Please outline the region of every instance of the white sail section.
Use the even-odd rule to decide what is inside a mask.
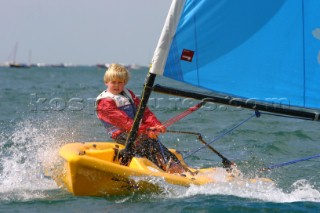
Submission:
[[[169,52],[173,37],[174,37],[178,23],[179,23],[180,18],[185,2],[185,0],[173,0],[167,17],[164,26],[156,48],[154,54],[149,72],[154,74],[161,75],[163,74],[166,61]]]

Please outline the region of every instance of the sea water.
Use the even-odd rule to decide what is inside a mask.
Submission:
[[[163,189],[159,194],[134,194],[127,196],[99,197],[84,197],[74,196],[56,184],[46,172],[45,167],[53,168],[60,160],[58,153],[59,147],[66,143],[80,141],[109,141],[101,123],[97,120],[94,109],[94,99],[105,87],[103,81],[104,68],[80,66],[64,68],[50,67],[33,67],[29,69],[0,68],[0,107],[0,212],[143,212],[278,212],[320,212],[320,159],[317,158],[263,172],[259,170],[264,167],[319,154],[319,142],[320,134],[318,122],[306,121],[263,115],[258,118],[253,118],[229,134],[210,144],[217,150],[229,159],[236,163],[244,178],[266,177],[273,180],[274,184],[242,182],[230,183],[222,182],[199,186],[184,187],[171,185],[159,180],[158,185]],[[252,115],[253,111],[214,104],[207,104],[199,110],[171,126],[168,130],[186,131],[200,133],[205,141],[209,142],[234,126]],[[194,135],[167,133],[160,138],[165,145],[181,151],[189,165],[196,168],[217,166],[222,167],[221,159],[213,152],[202,145]],[[180,113],[199,101],[161,94],[152,93],[148,106],[161,121],[165,121]],[[137,95],[141,94],[147,68],[131,70],[131,79],[128,85]],[[155,83],[189,90],[195,88],[158,76]]]

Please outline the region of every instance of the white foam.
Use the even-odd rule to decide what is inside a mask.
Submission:
[[[49,123],[36,123],[30,120],[27,120],[15,125],[13,132],[4,134],[1,135],[0,163],[1,168],[0,179],[0,200],[29,200],[48,197],[49,192],[58,188],[55,182],[51,179],[46,177],[42,165],[53,166],[53,163],[57,161],[59,142],[53,129],[55,129]]]
[[[239,180],[231,182],[227,182],[223,181],[199,186],[197,185],[193,185],[182,192],[180,187],[176,189],[180,193],[178,197],[180,198],[193,196],[198,195],[226,195],[235,196],[243,198],[255,199],[268,202],[282,203],[293,202],[305,201],[314,202],[320,202],[320,190],[317,189],[305,180],[299,180],[292,184],[291,190],[286,192],[274,183],[262,181],[252,182],[244,178],[240,178]],[[177,192],[172,194],[167,195],[173,198],[177,196]]]

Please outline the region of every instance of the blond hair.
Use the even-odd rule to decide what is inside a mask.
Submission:
[[[104,75],[104,82],[107,83],[111,81],[117,80],[121,80],[125,82],[123,83],[127,83],[129,79],[129,73],[127,69],[122,65],[118,64],[110,64],[110,65],[106,71]]]

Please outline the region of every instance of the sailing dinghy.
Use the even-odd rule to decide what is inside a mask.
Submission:
[[[184,163],[183,158],[178,152],[172,150],[190,171],[183,174],[170,174],[163,171],[146,159],[133,156],[133,144],[137,136],[137,130],[152,91],[192,98],[208,102],[212,102],[246,108],[262,113],[312,120],[319,120],[320,99],[320,0],[243,0],[239,1],[219,0],[173,0],[164,27],[157,45],[141,98],[141,103],[125,146],[110,142],[80,143],[67,144],[61,148],[60,154],[64,161],[64,171],[58,175],[61,184],[65,185],[69,191],[76,195],[121,195],[137,191],[158,191],[155,179],[160,179],[172,184],[187,186],[192,184],[199,185],[223,181],[236,181],[238,174],[236,169],[215,168],[199,169],[190,168]],[[178,81],[211,91],[210,95],[162,86],[154,85],[155,79],[158,74]],[[262,178],[247,180],[251,182],[259,181],[271,183],[271,180]],[[224,174],[223,180],[215,178],[217,173]]]
[[[73,143],[67,144],[61,148],[60,153],[61,157],[65,160],[64,167],[64,171],[55,178],[58,184],[66,188],[75,195],[86,196],[126,195],[139,192],[140,193],[153,192],[157,193],[162,191],[161,184],[164,181],[169,184],[184,186],[196,185],[200,185],[217,182],[227,182],[236,181],[242,175],[235,170],[228,171],[224,168],[210,168],[196,169],[188,167],[184,161],[181,154],[174,149],[170,149],[190,172],[186,172],[182,174],[171,174],[164,171],[147,159],[133,156],[128,166],[121,165],[116,156],[120,150],[125,148],[117,143],[107,142],[88,142],[86,143]],[[273,184],[271,179],[261,178],[251,179],[245,181],[252,183],[261,182]]]

